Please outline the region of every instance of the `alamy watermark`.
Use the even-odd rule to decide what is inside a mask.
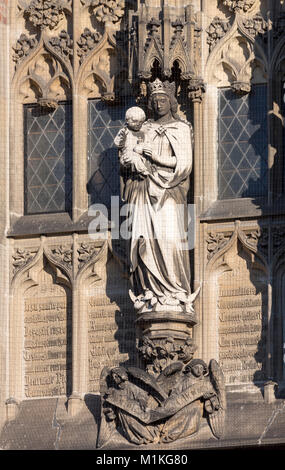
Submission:
[[[126,240],[133,240],[141,238],[148,239],[156,239],[179,244],[180,249],[187,250],[193,249],[195,245],[195,223],[196,217],[195,204],[177,204],[171,199],[167,200],[162,207],[153,206],[149,203],[141,204],[136,204],[128,203],[121,205],[119,196],[112,196],[110,210],[103,204],[94,204],[89,207],[87,214],[93,218],[88,227],[88,233],[91,239],[96,240],[107,239],[109,231],[113,240],[123,239]]]

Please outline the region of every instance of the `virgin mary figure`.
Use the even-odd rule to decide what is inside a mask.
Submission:
[[[149,106],[153,113],[154,118],[144,122],[140,130],[144,137],[139,165],[136,165],[137,158],[132,159],[129,151],[129,159],[124,158],[125,183],[123,199],[130,204],[132,227],[129,251],[132,289],[131,296],[138,313],[157,311],[193,312],[192,303],[194,299],[190,287],[190,267],[187,237],[187,195],[189,187],[189,177],[192,166],[192,137],[190,124],[177,117],[177,101],[174,95],[175,84],[156,79],[150,86],[150,95]]]

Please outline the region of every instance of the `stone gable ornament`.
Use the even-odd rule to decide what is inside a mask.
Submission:
[[[118,133],[114,142],[118,148],[123,183],[122,188],[123,200],[131,207],[132,231],[129,243],[130,277],[131,286],[130,295],[134,305],[135,322],[138,328],[138,349],[145,368],[127,367],[104,368],[101,374],[100,387],[102,402],[101,422],[97,445],[102,448],[118,429],[129,442],[139,445],[154,443],[168,443],[190,436],[198,431],[203,418],[205,416],[215,437],[219,438],[223,435],[226,404],[224,378],[219,364],[213,359],[207,364],[201,359],[193,357],[196,347],[192,338],[192,330],[197,321],[194,304],[201,288],[191,293],[189,252],[186,230],[187,226],[186,205],[192,161],[192,143],[191,126],[177,116],[177,101],[175,97],[175,84],[157,79],[149,84],[149,106],[154,118],[146,120],[144,111],[138,107],[131,107],[126,114],[126,124]]]

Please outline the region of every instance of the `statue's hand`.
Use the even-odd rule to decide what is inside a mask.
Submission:
[[[126,137],[128,133],[128,129],[125,127],[123,127],[118,133],[114,140],[115,145],[119,147],[123,147],[124,146],[126,141]]]
[[[143,149],[143,153],[148,157],[152,157],[153,153],[152,148],[148,145],[144,145]]]

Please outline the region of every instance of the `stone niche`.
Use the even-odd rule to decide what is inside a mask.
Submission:
[[[53,269],[44,258],[43,265],[38,274],[37,281],[38,285],[29,288],[24,295],[24,351],[23,355],[24,363],[24,393],[26,398],[59,396],[69,394],[71,389],[71,291],[67,286],[56,283],[56,276]]]
[[[225,380],[228,385],[244,384],[265,381],[265,357],[267,322],[267,281],[265,272],[261,269],[261,265],[256,265],[252,261],[251,254],[238,242],[235,248],[231,249],[225,257],[229,269],[218,277],[218,288],[217,307],[219,322],[219,362],[225,376]]]
[[[89,288],[87,295],[88,326],[89,360],[89,383],[88,390],[91,392],[98,392],[100,375],[103,367],[114,367],[120,365],[130,365],[136,363],[136,348],[135,319],[133,306],[129,296],[129,289],[130,287],[128,279],[123,277],[119,266],[115,259],[111,257],[106,266],[105,274],[101,282],[98,282],[96,287]]]

